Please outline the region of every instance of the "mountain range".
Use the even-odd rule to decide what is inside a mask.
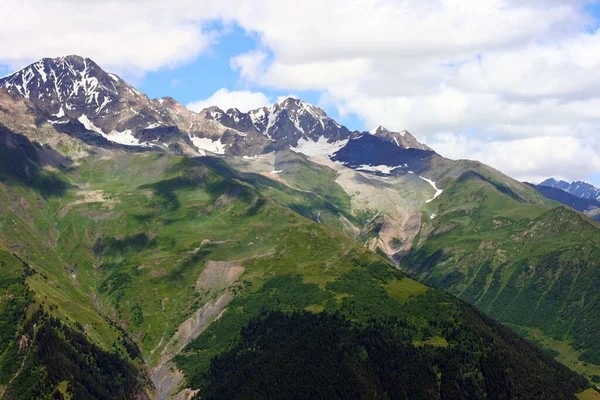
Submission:
[[[479,162],[444,158],[406,131],[392,132],[380,126],[369,132],[350,131],[313,105],[293,98],[246,113],[212,107],[194,113],[171,98],[151,99],[86,57],[70,56],[42,60],[0,80],[0,205],[0,293],[0,398],[176,398],[321,397],[408,398],[572,398],[600,379],[599,256],[600,234],[596,222],[545,194]]]
[[[537,185],[526,183],[531,187],[546,197],[550,199],[566,205],[574,209],[583,213],[596,221],[600,220],[600,201],[593,198],[580,197],[572,194],[567,191],[552,186],[542,185]]]
[[[600,200],[600,190],[594,186],[586,182],[580,181],[574,181],[570,183],[562,180],[557,181],[553,178],[550,178],[540,183],[540,186],[544,186],[559,189],[571,194],[580,198],[594,200]]]
[[[210,107],[198,113],[191,112],[173,99],[168,97],[152,100],[114,74],[104,71],[90,59],[72,55],[55,59],[46,58],[0,80],[0,86],[12,95],[18,95],[32,103],[42,117],[60,130],[69,133],[74,130],[94,132],[114,143],[131,146],[139,146],[194,156],[208,151],[215,154],[228,154],[242,156],[253,156],[286,148],[294,148],[301,152],[333,152],[350,140],[365,133],[349,130],[328,117],[324,111],[303,101],[289,98],[280,103],[243,113],[236,109],[222,110],[217,107]],[[402,148],[412,147],[425,150],[430,149],[420,143],[408,132],[391,132],[380,126],[373,134]]]

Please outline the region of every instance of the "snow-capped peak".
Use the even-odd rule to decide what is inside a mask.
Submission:
[[[115,75],[104,72],[98,65],[88,58],[72,55],[55,58],[44,58],[0,80],[0,87],[18,94],[31,101],[39,108],[51,115],[64,114],[74,116],[83,112],[95,116],[108,113],[109,104],[119,102],[127,92],[130,96],[139,97],[140,93]]]
[[[370,134],[374,135],[378,133],[383,131],[384,132],[389,132],[386,128],[381,125],[378,125],[378,126],[374,128],[369,131]]]

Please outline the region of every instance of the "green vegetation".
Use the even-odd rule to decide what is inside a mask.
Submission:
[[[448,186],[436,205],[436,218],[424,226],[412,252],[403,262],[403,266],[420,280],[449,290],[504,323],[538,329],[550,338],[571,344],[582,363],[600,364],[600,299],[597,295],[597,288],[600,281],[600,231],[594,222],[566,207],[526,202],[535,200],[534,196],[524,199],[506,186],[476,173],[467,173]],[[563,350],[547,349],[562,360],[566,355]]]
[[[265,281],[261,289],[244,294],[232,302],[225,313],[185,349],[176,359],[178,366],[185,374],[191,387],[200,388],[203,398],[245,398],[249,396],[298,398],[317,397],[345,398],[352,392],[366,398],[484,398],[493,394],[494,398],[574,398],[573,394],[586,388],[586,381],[543,353],[451,296],[412,281],[388,265],[378,261],[364,262],[355,258],[347,271],[323,287],[303,282],[300,276],[280,275]],[[319,315],[304,311],[310,304],[321,306]],[[508,380],[519,383],[508,386]]]
[[[18,345],[20,329],[25,320],[27,307],[31,302],[31,293],[28,289],[25,283],[26,277],[34,272],[29,266],[25,267],[20,261],[5,250],[0,248],[0,274],[2,278],[0,281],[0,385],[5,385],[9,383],[13,375],[18,371],[22,356],[19,351]]]
[[[106,352],[89,342],[83,334],[68,327],[38,308],[24,326],[22,338],[19,342],[19,353],[27,351],[18,373],[9,383],[5,393],[6,398],[21,399],[46,398],[51,395],[58,396],[58,386],[66,381],[66,392],[73,399],[130,399],[143,390],[143,382],[139,380],[139,374],[135,366],[127,361],[122,354]]]
[[[0,391],[11,398],[59,397],[88,398],[128,398],[149,394],[151,389],[144,363],[152,368],[164,364],[164,358],[178,355],[170,341],[182,323],[202,307],[211,308],[217,299],[229,299],[222,310],[174,360],[185,374],[187,385],[209,391],[230,383],[219,381],[213,372],[232,367],[225,360],[248,357],[275,369],[282,359],[263,353],[245,354],[244,341],[264,340],[267,346],[280,346],[262,322],[273,317],[283,334],[296,327],[308,338],[325,333],[323,345],[332,346],[347,364],[340,365],[340,375],[366,396],[400,393],[437,397],[480,397],[496,392],[526,398],[525,388],[539,397],[551,392],[566,398],[586,388],[585,381],[450,295],[414,282],[375,253],[370,252],[332,226],[310,221],[311,201],[328,210],[329,219],[339,221],[349,210],[349,199],[339,187],[330,187],[335,178],[309,166],[304,158],[285,160],[287,167],[305,171],[295,190],[230,170],[214,169],[209,161],[151,153],[106,152],[79,159],[76,164],[59,162],[58,154],[39,154],[52,149],[30,149],[24,140],[15,170],[5,169],[0,184],[0,271],[0,325],[3,341],[0,346]],[[393,387],[403,371],[426,381],[422,389],[410,386]],[[50,175],[59,180],[49,189],[36,178]],[[333,360],[324,353],[321,366],[327,370]],[[249,376],[248,387],[261,384]],[[331,394],[324,384],[322,395]]]
[[[293,210],[299,214],[314,221],[324,223],[337,228],[349,234],[353,233],[348,225],[351,224],[355,226],[361,223],[360,219],[351,213],[350,197],[336,181],[337,173],[332,169],[307,161],[304,156],[290,151],[278,153],[280,165],[283,170],[279,175],[285,180],[286,184],[270,179],[258,173],[242,172],[235,171],[222,160],[217,158],[205,157],[201,160],[221,174],[250,184],[263,196],[283,206]]]
[[[92,156],[79,160],[77,167],[59,167],[55,171],[66,184],[61,196],[47,196],[41,188],[23,181],[24,177],[8,168],[0,186],[0,202],[5,205],[0,220],[0,243],[13,250],[38,273],[27,278],[28,292],[20,272],[13,275],[19,286],[3,279],[2,288],[11,299],[21,298],[43,307],[49,318],[62,321],[66,328],[77,332],[82,326],[86,337],[103,351],[117,350],[124,361],[141,367],[140,347],[144,360],[154,366],[166,343],[185,319],[224,290],[205,293],[197,291],[194,284],[210,260],[231,261],[245,265],[244,282],[230,289],[241,294],[262,288],[265,278],[274,272],[301,275],[311,287],[324,286],[346,270],[352,258],[372,259],[377,258],[331,227],[317,224],[264,198],[249,184],[220,175],[211,168],[195,160],[158,154],[115,153],[111,158]],[[24,307],[21,303],[4,302],[4,296],[0,305],[3,326],[13,353],[3,350],[0,366],[5,373],[0,386],[9,381],[17,371],[21,358],[13,356],[23,318],[15,314],[15,306]],[[48,169],[30,160],[25,152],[20,159],[33,171],[39,168],[40,174]],[[21,262],[7,253],[0,268],[13,264],[22,269]],[[290,299],[298,295],[298,288],[287,282],[280,290],[288,290]],[[67,391],[68,384],[63,381],[50,383]],[[323,301],[302,304],[319,307]]]
[[[455,318],[438,318],[436,322],[445,322],[438,328],[447,334],[452,345],[437,336],[415,346],[412,341],[415,327],[402,319],[391,318],[373,319],[365,323],[352,322],[340,314],[295,312],[291,314],[273,311],[251,320],[241,331],[238,339],[231,348],[211,360],[199,398],[215,399],[260,398],[391,398],[434,399],[438,398],[557,399],[575,398],[573,393],[585,389],[587,382],[558,363],[551,361],[539,351],[519,340],[515,344],[513,334],[471,311],[467,315],[453,314]],[[424,300],[436,309],[439,300],[433,296]]]

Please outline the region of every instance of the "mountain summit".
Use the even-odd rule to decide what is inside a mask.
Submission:
[[[106,117],[114,113],[119,103],[133,102],[140,102],[145,96],[114,74],[103,71],[93,60],[73,55],[63,57],[55,58],[45,58],[0,80],[0,87],[6,89],[9,93],[18,94],[30,101],[40,110],[44,112],[49,116],[58,119],[67,116],[77,118],[82,114],[86,114],[91,120],[100,116]]]
[[[370,131],[371,134],[392,141],[399,147],[408,149],[409,148],[414,148],[422,150],[432,150],[431,148],[421,143],[409,132],[405,130],[398,132],[393,132],[380,125],[376,128]]]
[[[72,55],[53,59],[45,58],[0,80],[0,87],[11,95],[20,97],[30,102],[39,116],[63,132],[86,131],[88,140],[92,134],[99,135],[110,142],[130,146],[140,146],[181,154],[198,155],[206,152],[244,156],[254,156],[278,150],[289,149],[309,155],[323,154],[329,156],[366,132],[351,131],[331,118],[321,109],[302,100],[289,98],[275,104],[245,113],[233,108],[225,111],[217,107],[210,107],[197,113],[189,110],[171,98],[165,98],[152,100],[116,75],[105,71],[88,58]],[[403,148],[431,149],[420,143],[409,132],[391,132],[381,127],[373,134],[385,143]]]
[[[588,183],[583,181],[574,181],[570,183],[562,180],[557,180],[553,178],[550,178],[540,183],[540,186],[544,186],[551,187],[562,190],[575,196],[585,199],[600,200],[600,189],[599,189]]]

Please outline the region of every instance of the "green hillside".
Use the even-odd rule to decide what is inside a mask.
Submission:
[[[507,398],[571,398],[588,387],[584,379],[455,298],[407,278],[384,259],[362,247],[334,227],[314,222],[266,197],[264,188],[254,188],[252,181],[222,174],[201,160],[162,154],[90,149],[87,157],[71,159],[48,147],[31,144],[26,138],[4,130],[0,139],[2,174],[0,181],[0,266],[2,273],[0,308],[3,340],[0,349],[0,391],[5,398],[166,398],[186,388],[227,395],[217,388],[230,385],[215,371],[231,369],[236,357],[248,357],[275,370],[282,357],[271,350],[292,330],[306,333],[308,339],[324,335],[321,343],[310,339],[306,353],[295,360],[300,365],[313,362],[308,356],[326,347],[342,351],[323,355],[320,365],[328,371],[315,389],[326,396],[335,379],[350,380],[365,397],[416,393],[420,396],[485,398],[496,392]],[[397,365],[414,365],[405,371],[424,384],[416,389],[413,380],[395,385]],[[312,375],[299,375],[297,397],[313,394],[305,384]],[[344,362],[339,371],[326,368],[338,353]],[[258,376],[249,374],[247,388],[262,384]],[[244,345],[244,341],[264,343],[264,347]]]
[[[474,172],[464,174],[448,187],[435,205],[431,204],[426,212],[437,214],[423,226],[415,247],[409,256],[401,264],[420,280],[449,290],[500,321],[508,324],[527,336],[534,337],[533,332],[540,332],[547,336],[543,341],[550,351],[553,346],[561,353],[561,359],[569,358],[568,365],[592,375],[599,369],[586,363],[600,364],[600,338],[598,284],[600,280],[599,256],[600,232],[596,223],[571,209],[556,205],[544,205],[525,202],[521,196],[502,183]],[[550,344],[560,340],[572,346],[559,346]]]
[[[323,288],[303,282],[300,277],[285,275],[267,280],[261,289],[235,300],[225,314],[189,345],[177,360],[193,388],[201,388],[199,396],[214,399],[259,397],[270,398],[441,398],[572,398],[573,388],[586,386],[584,378],[561,380],[571,374],[568,369],[543,353],[448,294],[422,286],[381,263],[364,264],[355,262],[353,268]],[[325,310],[318,317],[301,310]],[[296,313],[287,317],[280,311]]]

